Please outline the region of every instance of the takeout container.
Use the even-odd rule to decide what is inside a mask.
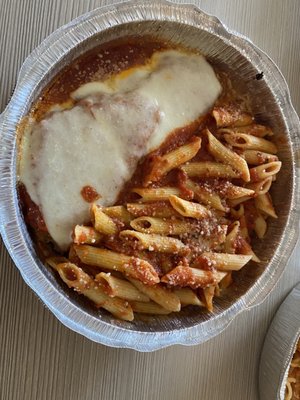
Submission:
[[[300,282],[289,294],[283,302],[276,313],[269,328],[265,339],[261,356],[259,372],[259,390],[261,400],[267,399],[270,400],[284,400],[285,394],[286,383],[290,366],[300,335]]]
[[[127,347],[142,351],[151,351],[174,344],[192,345],[206,341],[224,330],[237,314],[258,304],[267,296],[281,275],[296,242],[299,212],[300,186],[295,184],[299,179],[299,172],[296,167],[299,144],[299,120],[292,106],[286,82],[278,69],[268,56],[241,35],[231,32],[215,17],[206,14],[193,5],[180,5],[164,1],[132,1],[97,9],[78,18],[54,32],[38,46],[26,60],[21,69],[15,91],[9,104],[0,119],[0,230],[5,244],[24,280],[63,324],[94,341],[116,347]],[[213,63],[230,74],[235,86],[242,92],[248,94],[256,117],[260,121],[270,125],[275,131],[280,150],[279,157],[284,162],[273,191],[273,196],[279,219],[271,222],[265,240],[256,244],[256,252],[263,261],[261,265],[249,264],[236,277],[235,282],[221,299],[216,300],[214,314],[198,308],[185,308],[178,314],[155,317],[138,317],[132,322],[119,321],[101,311],[95,311],[82,297],[71,291],[38,259],[20,211],[16,189],[17,178],[16,173],[17,160],[16,127],[43,89],[62,68],[84,52],[103,42],[135,33],[142,38],[147,33],[200,51]],[[263,79],[257,80],[255,76],[263,71]]]

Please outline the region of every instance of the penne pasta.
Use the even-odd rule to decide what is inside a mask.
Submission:
[[[192,305],[201,306],[205,306],[204,304],[199,298],[194,291],[189,288],[180,288],[182,289],[178,289],[174,290],[174,293],[179,297],[181,305],[183,306]]]
[[[199,162],[193,162],[185,164],[180,168],[190,177],[207,178],[240,178],[240,173],[234,170],[230,165],[222,164],[217,162],[207,161],[203,161]]]
[[[204,288],[203,293],[206,305],[206,307],[209,312],[213,312],[213,298],[215,294],[216,290],[216,286],[210,286],[206,288]]]
[[[218,129],[218,133],[228,133],[230,134],[235,133],[239,134],[240,133],[247,134],[259,137],[272,136],[274,135],[272,131],[269,127],[263,125],[257,124],[250,124],[252,125],[240,126],[241,127],[222,128]]]
[[[265,220],[260,213],[257,213],[253,221],[254,230],[258,238],[261,239],[264,237],[267,229],[267,224]]]
[[[244,255],[250,255],[252,256],[251,260],[255,262],[260,263],[260,260],[253,251],[250,245],[240,234],[238,237],[238,253]]]
[[[102,211],[102,207],[98,205],[94,204],[93,204],[91,208],[92,217],[94,222],[94,226],[97,231],[104,234],[109,235],[113,235],[117,233],[118,231],[117,225],[115,223],[111,218]]]
[[[101,272],[95,276],[95,280],[101,284],[104,290],[109,296],[114,297],[118,297],[130,301],[134,301],[149,302],[150,300],[148,296],[139,291],[136,287],[126,280],[115,277],[111,273],[107,273]]]
[[[137,231],[145,233],[150,233],[164,235],[178,235],[183,234],[189,231],[192,227],[189,221],[172,218],[166,219],[150,217],[139,217],[130,222],[131,227]]]
[[[80,259],[77,254],[74,248],[74,244],[72,244],[69,250],[68,259],[68,261],[77,265],[81,267],[84,271],[85,272],[92,277],[95,277],[99,272],[99,268],[94,266],[81,263]]]
[[[241,217],[239,221],[240,223],[240,233],[243,238],[247,241],[251,240],[250,239],[249,233],[248,230],[247,223],[245,215],[241,216]]]
[[[265,193],[260,195],[255,198],[255,204],[256,208],[265,214],[273,218],[278,218],[274,209],[271,197],[269,193]]]
[[[251,260],[259,263],[261,261],[260,260],[253,251],[250,245],[244,238],[241,233],[240,226],[240,222],[238,221],[234,221],[236,222],[232,223],[229,229],[231,229],[229,234],[226,236],[225,247],[224,245],[225,252],[229,254],[233,254],[237,253],[239,254],[252,256]],[[247,230],[246,235],[247,236],[248,235],[248,231]]]
[[[180,216],[171,205],[166,201],[158,201],[153,203],[127,203],[127,209],[134,217],[149,216],[163,218],[168,218],[174,216]]]
[[[215,192],[212,189],[206,188],[197,184],[193,181],[189,179],[187,179],[186,183],[186,187],[194,193],[194,197],[199,201],[204,204],[216,209],[225,213],[226,209],[222,203],[220,196]]]
[[[230,227],[230,233],[227,234],[224,246],[225,252],[229,254],[234,254],[236,251],[236,242],[238,237],[240,225],[240,221],[236,221],[232,223]]]
[[[244,205],[242,203],[238,204],[235,208],[232,208],[231,207],[230,212],[233,218],[238,219],[240,219],[244,214]]]
[[[188,254],[188,247],[184,245],[184,243],[179,240],[175,238],[162,236],[157,234],[147,234],[131,230],[125,230],[120,233],[120,237],[125,238],[131,238],[137,241],[141,249],[146,249],[150,251],[155,251],[163,253],[169,253]]]
[[[247,134],[240,133],[226,134],[226,132],[223,136],[227,143],[234,147],[235,147],[247,150],[255,150],[268,153],[275,154],[277,153],[277,148],[271,141],[261,138]]]
[[[237,271],[241,269],[245,264],[249,262],[252,257],[251,255],[242,255],[234,254],[220,253],[206,252],[199,256],[193,265],[193,267],[199,266],[200,268],[204,266],[211,266],[221,271]]]
[[[125,224],[129,224],[133,217],[127,210],[124,206],[113,206],[109,207],[105,207],[103,208],[103,212],[110,217],[115,218],[121,221]]]
[[[161,282],[167,283],[168,285],[173,286],[185,287],[187,286],[193,289],[204,288],[209,286],[214,285],[224,278],[225,274],[224,272],[203,270],[195,268],[185,266],[179,265],[172,270],[161,278]]]
[[[274,154],[270,154],[256,150],[246,150],[243,152],[243,156],[247,163],[253,165],[258,165],[265,164],[271,162],[278,161],[278,157]]]
[[[74,229],[74,235],[73,242],[76,244],[91,244],[95,245],[99,244],[99,243],[103,237],[99,232],[92,227],[84,226],[80,225],[76,225]]]
[[[249,113],[243,112],[236,106],[232,105],[227,106],[217,107],[213,107],[212,115],[216,121],[217,127],[225,127],[232,126],[237,127],[250,125],[253,121],[253,117]]]
[[[229,182],[228,181],[225,185],[224,189],[221,190],[221,192],[224,196],[226,198],[231,200],[232,199],[237,199],[245,197],[252,197],[255,195],[255,191],[251,189],[234,185]]]
[[[138,188],[132,189],[132,192],[136,193],[141,196],[141,197],[140,201],[145,202],[151,202],[168,200],[169,196],[173,195],[180,196],[180,190],[174,187],[162,187],[158,188]]]
[[[77,265],[79,265],[80,261],[79,257],[78,257],[76,252],[74,248],[74,243],[72,243],[69,250],[68,255],[68,260]]]
[[[144,260],[135,257],[131,257],[124,254],[118,253],[105,249],[97,248],[87,245],[74,245],[75,251],[82,262],[86,264],[104,268],[109,270],[122,272],[126,276],[139,279],[145,283],[152,285],[159,282],[159,278],[156,271],[150,263]]]
[[[230,286],[233,280],[232,279],[232,272],[228,272],[223,279],[219,282],[219,286],[221,290],[225,289]]]
[[[215,287],[214,285],[214,296],[217,297],[221,297],[221,287],[220,289],[219,285],[218,283]]]
[[[231,208],[240,205],[240,204],[252,199],[252,197],[248,196],[244,196],[234,199],[232,199],[228,200],[228,202]]]
[[[261,181],[269,177],[276,175],[279,171],[281,167],[282,163],[279,161],[275,161],[269,163],[260,165],[252,168],[250,170],[251,182],[256,182]]]
[[[134,279],[130,279],[130,281],[139,291],[143,293],[156,303],[166,309],[170,311],[180,311],[181,307],[180,299],[175,293],[160,285],[148,286],[139,281]]]
[[[54,256],[46,259],[46,263],[52,268],[55,270],[57,270],[57,267],[59,264],[68,263],[69,261],[66,257]]]
[[[102,287],[98,284],[87,274],[80,268],[74,264],[69,262],[67,263],[58,264],[56,268],[62,280],[71,288],[75,289],[77,292],[82,294],[94,302],[97,307],[104,308],[116,317],[128,321],[132,321],[134,317],[132,309],[128,302],[118,298],[111,298],[105,293]]]
[[[184,145],[180,146],[174,150],[162,156],[153,157],[153,162],[151,166],[150,171],[146,176],[144,180],[144,185],[147,186],[151,183],[159,180],[163,176],[173,169],[178,167],[191,159],[196,155],[199,150],[201,146],[201,138],[194,136],[189,143]]]
[[[247,182],[250,181],[250,175],[249,171],[248,166],[245,160],[236,153],[223,145],[219,140],[214,137],[208,129],[206,129],[206,134],[208,138],[208,147],[209,151],[215,158],[217,160],[229,165],[238,172],[239,172],[242,179]]]
[[[210,210],[200,204],[184,200],[176,196],[171,196],[170,195],[169,200],[173,208],[181,215],[185,217],[188,217],[198,219],[207,218],[211,217],[212,214]]]
[[[135,301],[130,303],[131,306],[134,312],[145,314],[162,315],[166,315],[171,313],[171,311],[166,309],[162,307],[156,303],[151,301],[152,302],[139,302]]]
[[[272,182],[272,177],[268,177],[261,181],[256,182],[247,184],[247,188],[253,190],[254,190],[256,196],[262,195],[267,193],[270,189]]]

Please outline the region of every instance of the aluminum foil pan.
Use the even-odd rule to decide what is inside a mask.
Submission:
[[[300,193],[300,185],[295,186],[300,177],[296,165],[296,158],[299,147],[299,121],[291,103],[286,81],[270,58],[245,38],[228,30],[217,18],[206,14],[193,5],[180,5],[164,1],[132,1],[97,9],[76,19],[53,33],[27,58],[21,70],[14,94],[0,121],[0,229],[5,244],[24,280],[63,324],[93,340],[110,346],[132,348],[142,351],[151,351],[174,344],[192,345],[203,342],[222,332],[238,313],[260,303],[271,290],[282,273],[297,239]],[[148,34],[201,51],[212,63],[228,72],[238,89],[249,95],[252,108],[258,120],[271,125],[275,132],[280,149],[279,156],[284,165],[275,185],[273,195],[280,218],[270,224],[265,240],[257,245],[255,249],[259,257],[264,260],[261,265],[250,264],[239,273],[235,282],[224,297],[216,301],[214,315],[195,308],[185,308],[180,314],[163,317],[139,317],[131,323],[119,321],[104,313],[92,310],[84,300],[71,291],[66,290],[65,285],[38,259],[21,215],[16,190],[16,169],[17,157],[16,128],[46,85],[63,67],[84,52],[105,41],[134,34],[142,36]],[[255,80],[256,74],[264,72],[264,79]]]
[[[278,400],[284,400],[285,396],[286,381],[288,376],[289,369],[292,358],[296,349],[300,334],[300,284],[298,284],[289,294],[279,308],[271,324],[265,339],[261,356],[259,375],[259,390],[261,399]]]

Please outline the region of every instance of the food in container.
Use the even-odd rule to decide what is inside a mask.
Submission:
[[[296,194],[292,183],[296,178],[291,140],[297,143],[298,122],[285,91],[285,84],[276,68],[266,56],[245,40],[228,32],[214,17],[207,16],[192,6],[182,6],[161,2],[145,3],[137,2],[134,8],[129,3],[116,6],[101,11],[97,10],[79,19],[69,27],[63,28],[44,43],[40,49],[25,64],[15,96],[2,118],[5,131],[1,157],[3,169],[7,169],[7,160],[13,159],[9,173],[3,176],[7,190],[1,205],[2,235],[27,283],[35,289],[49,307],[65,324],[95,340],[111,345],[133,347],[144,351],[176,343],[198,343],[220,332],[238,312],[264,297],[282,271],[282,248],[291,248],[295,240],[285,244],[281,239],[288,225],[290,233],[295,227],[290,217],[291,206]],[[164,316],[136,319],[132,322],[121,322],[103,313],[92,310],[89,304],[71,292],[65,293],[65,288],[54,273],[39,261],[20,215],[16,193],[16,161],[15,132],[17,124],[28,114],[33,103],[49,83],[65,65],[73,62],[76,58],[99,45],[128,36],[134,26],[141,36],[151,36],[204,55],[209,63],[229,76],[239,93],[247,93],[250,107],[257,121],[273,130],[275,140],[280,142],[278,158],[283,161],[282,173],[285,179],[278,178],[274,186],[274,203],[281,205],[277,221],[271,223],[266,236],[266,245],[255,244],[257,257],[262,259],[262,265],[243,268],[236,281],[221,299],[216,299],[213,316],[198,307],[184,308],[178,317],[174,313]],[[66,47],[63,53],[55,38],[59,37]],[[140,13],[136,13],[136,9],[143,10],[144,17],[140,23]],[[18,243],[17,249],[13,249],[11,240]],[[262,71],[265,79],[256,79]],[[267,73],[270,68],[273,73],[272,77]],[[287,184],[290,190],[283,190]]]
[[[118,318],[131,321],[135,313],[162,314],[177,312],[189,305],[205,307],[212,312],[214,295],[222,298],[222,292],[232,283],[234,275],[251,260],[260,263],[250,244],[253,235],[262,240],[266,233],[268,217],[277,218],[269,190],[281,167],[276,146],[272,141],[273,131],[267,126],[256,123],[247,109],[247,98],[236,93],[228,76],[221,71],[215,71],[202,55],[149,38],[140,43],[137,38],[129,37],[97,47],[68,66],[48,86],[22,122],[19,131],[20,172],[19,193],[25,218],[37,248],[45,262],[56,270],[67,285],[88,298],[97,307],[108,311]]]

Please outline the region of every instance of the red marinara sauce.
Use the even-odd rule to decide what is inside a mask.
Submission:
[[[91,203],[97,200],[101,197],[94,187],[87,185],[88,186],[84,186],[81,191],[81,195],[84,200],[89,203]]]

